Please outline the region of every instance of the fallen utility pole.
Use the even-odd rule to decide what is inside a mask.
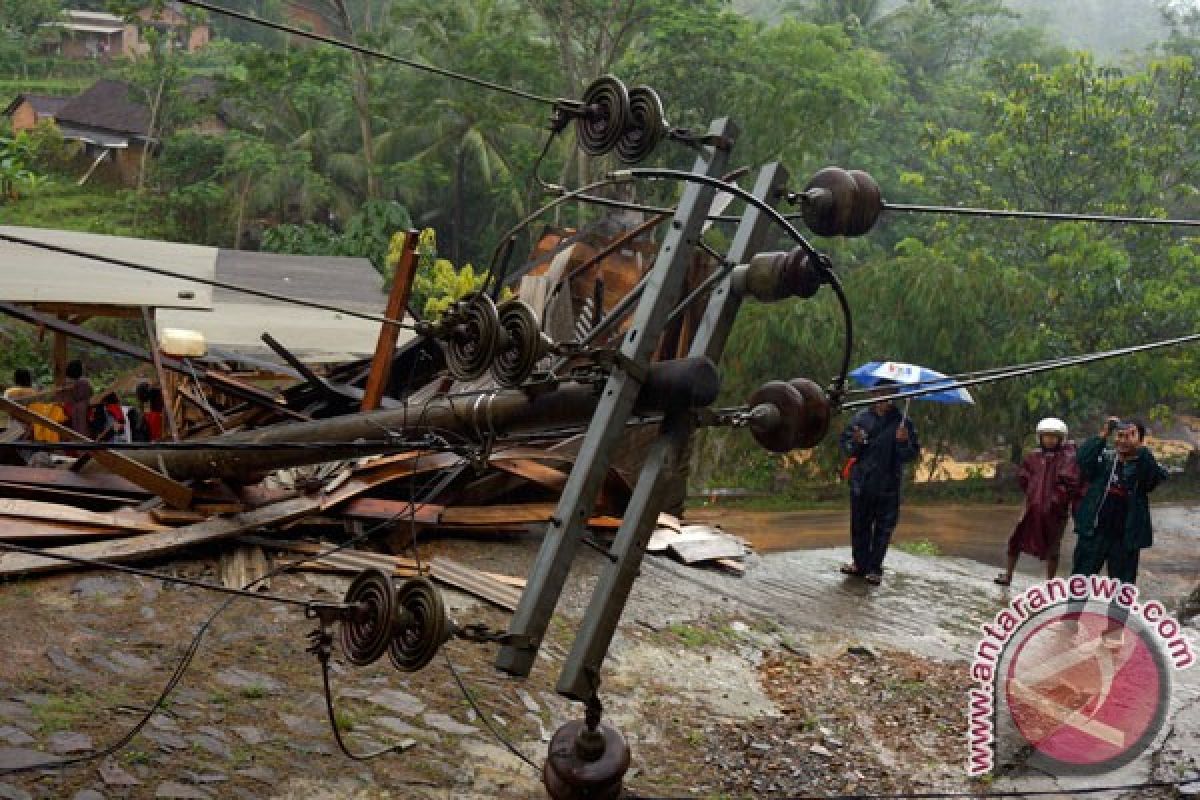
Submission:
[[[427,433],[452,435],[455,439],[482,442],[509,434],[543,431],[586,424],[602,399],[601,386],[575,384],[534,395],[525,390],[496,390],[458,395],[443,395],[424,402],[407,402],[393,408],[305,422],[279,424],[252,431],[190,441],[188,450],[156,449],[127,451],[126,458],[143,465],[160,469],[176,480],[214,478],[248,481],[270,470],[359,457],[372,449],[368,443],[378,443],[378,452],[386,452],[404,444],[402,439]],[[670,408],[698,408],[712,403],[720,386],[715,364],[700,357],[650,365],[633,408],[637,413],[660,413]],[[287,445],[312,442],[341,443],[313,449],[298,449]],[[236,445],[253,445],[255,449],[237,450]],[[205,441],[218,446],[205,450]],[[282,445],[277,451],[268,447],[272,444]]]

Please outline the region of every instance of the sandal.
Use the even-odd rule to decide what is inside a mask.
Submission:
[[[1011,579],[1004,575],[998,575],[994,578],[993,582],[998,585],[1003,586],[1009,586],[1011,582]]]
[[[840,572],[847,575],[860,577],[864,574],[854,563],[850,563],[844,564],[840,567]]]
[[[866,574],[865,579],[867,583],[876,586],[881,585],[883,576],[879,573]]]

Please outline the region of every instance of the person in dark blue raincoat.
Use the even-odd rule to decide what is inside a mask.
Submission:
[[[876,585],[882,582],[883,563],[891,537],[898,521],[904,465],[915,460],[920,452],[916,429],[912,422],[890,400],[881,400],[857,414],[841,434],[839,441],[843,453],[850,458],[849,479],[851,494],[851,531],[853,562],[842,567],[844,573],[863,577],[869,582]],[[890,393],[896,387],[882,382],[878,385]]]
[[[1107,421],[1100,435],[1089,438],[1079,448],[1076,456],[1087,490],[1074,515],[1075,527],[1078,538],[1074,554],[1072,574],[1095,575],[1106,565],[1108,575],[1129,584],[1136,583],[1141,549],[1152,547],[1153,535],[1148,495],[1168,476],[1144,444],[1145,424],[1137,420],[1125,421],[1113,417]],[[1116,440],[1110,450],[1109,437]]]

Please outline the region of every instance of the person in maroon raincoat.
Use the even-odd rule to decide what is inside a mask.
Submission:
[[[1047,580],[1054,577],[1058,568],[1062,539],[1073,501],[1077,498],[1080,476],[1073,443],[1067,442],[1068,426],[1056,417],[1040,420],[1036,430],[1040,446],[1024,458],[1017,478],[1026,496],[1025,511],[1008,542],[1006,572],[994,578],[997,584],[1009,586],[1020,552],[1028,553],[1046,562]]]

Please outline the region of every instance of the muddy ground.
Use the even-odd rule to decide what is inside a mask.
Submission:
[[[844,547],[755,555],[741,578],[653,558],[645,563],[605,667],[602,693],[608,718],[631,742],[634,763],[625,783],[641,796],[739,798],[926,789],[1042,788],[1063,791],[1089,783],[1009,771],[987,784],[965,779],[966,660],[984,622],[1010,595],[989,582],[994,568],[968,559],[892,552],[884,585],[875,590],[837,573]],[[360,669],[335,661],[336,722],[355,752],[411,741],[410,749],[363,764],[341,756],[330,733],[316,661],[304,649],[312,624],[296,608],[273,602],[238,600],[212,623],[189,669],[162,709],[130,744],[101,761],[0,777],[0,798],[518,798],[543,796],[537,771],[508,750],[501,738],[540,767],[552,731],[581,712],[552,690],[603,559],[583,547],[532,676],[516,681],[491,668],[496,646],[454,642],[422,673],[400,674],[385,661]],[[0,586],[4,646],[0,658],[0,769],[52,758],[66,759],[114,742],[140,718],[170,677],[192,636],[223,598],[138,577],[77,572]],[[1200,669],[1179,674],[1167,737],[1112,779],[1123,782],[1183,775],[1200,761]],[[533,535],[497,542],[437,540],[423,547],[486,570],[524,576],[538,548]],[[1162,553],[1195,554],[1198,509],[1177,509],[1163,521]],[[278,595],[337,599],[348,582],[327,576],[287,575],[270,587]],[[504,627],[508,615],[466,595],[446,592],[455,620]],[[156,567],[212,580],[215,560],[198,556]],[[1151,582],[1155,592],[1174,591],[1188,579],[1174,574]],[[450,662],[471,694],[478,713],[456,682]]]

